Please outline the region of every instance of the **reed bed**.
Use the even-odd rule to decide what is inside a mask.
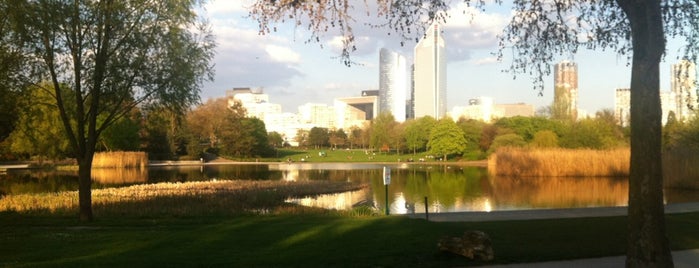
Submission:
[[[699,190],[699,149],[689,148],[673,148],[675,149],[665,151],[663,154],[663,163],[664,183],[666,187]]]
[[[283,212],[289,212],[295,210],[302,210],[306,208],[288,208],[293,207],[284,203],[285,199],[356,190],[367,186],[354,183],[323,181],[303,181],[297,182],[275,181],[237,181],[218,181],[150,184],[116,188],[96,189],[92,191],[93,208],[96,215],[164,216],[195,216],[269,212],[278,209]],[[75,214],[78,209],[78,191],[56,193],[11,195],[0,198],[0,211],[10,211],[26,213]]]
[[[629,166],[630,152],[628,148],[607,150],[575,149],[537,149],[515,148],[500,148],[489,158],[488,169],[490,174],[500,176],[525,177],[621,177],[629,175]]]
[[[114,152],[100,152],[95,154],[93,159],[92,166],[94,168],[140,168],[142,169],[146,167],[148,163],[148,158],[146,152],[132,152],[116,151]]]

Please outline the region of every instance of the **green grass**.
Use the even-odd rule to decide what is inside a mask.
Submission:
[[[466,230],[483,230],[492,237],[496,257],[495,263],[529,262],[618,255],[624,255],[626,217],[467,223],[438,223],[396,216],[363,216],[357,217],[335,213],[284,214],[250,216],[170,217],[155,218],[119,216],[99,217],[92,223],[78,223],[75,217],[22,214],[3,212],[0,216],[0,266],[7,267],[284,267],[445,267],[483,264],[437,251],[436,243],[443,235],[459,235]],[[673,250],[699,248],[699,213],[674,214],[667,217],[668,234]]]
[[[243,161],[270,161],[275,162],[290,159],[295,162],[309,162],[404,162],[411,158],[416,162],[422,157],[427,161],[434,161],[434,159],[428,158],[429,153],[423,152],[419,152],[415,154],[411,152],[403,152],[399,154],[395,152],[383,152],[360,149],[354,149],[350,150],[342,149],[331,150],[330,148],[316,149],[286,148],[278,149],[275,157],[256,159],[235,159]],[[449,159],[449,162],[453,162],[458,159]],[[319,155],[320,151],[324,153],[324,157]]]

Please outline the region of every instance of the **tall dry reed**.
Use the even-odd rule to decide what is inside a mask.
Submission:
[[[628,148],[607,150],[575,149],[538,149],[516,148],[500,148],[489,158],[488,169],[490,174],[500,176],[525,177],[621,177],[629,175],[629,168],[630,152]]]
[[[116,151],[114,152],[100,152],[95,154],[93,159],[92,166],[94,168],[145,168],[148,163],[148,158],[146,152],[132,152]]]
[[[689,189],[699,190],[699,149],[687,148],[673,148],[675,149],[663,151],[663,167],[664,183],[665,187]]]

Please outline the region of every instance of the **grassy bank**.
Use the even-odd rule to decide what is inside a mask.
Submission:
[[[77,224],[73,217],[31,216],[0,212],[0,266],[7,267],[275,267],[450,267],[483,264],[436,251],[436,240],[445,235],[459,235],[465,230],[483,230],[492,237],[496,259],[493,263],[517,263],[606,256],[625,254],[625,217],[473,223],[436,223],[402,217],[368,216],[361,217],[343,216],[325,213],[283,214],[261,216],[146,218],[125,216],[102,217],[89,224]],[[668,233],[673,250],[699,248],[699,213],[668,215]]]
[[[161,184],[149,187],[129,187],[118,189],[95,190],[95,222],[78,223],[75,209],[53,207],[52,200],[63,200],[63,194],[11,197],[2,197],[0,203],[22,203],[32,209],[0,209],[0,267],[299,267],[449,267],[483,264],[436,251],[436,241],[444,235],[460,235],[463,231],[475,229],[484,231],[492,237],[496,258],[494,263],[529,262],[620,255],[624,255],[626,217],[471,223],[438,223],[398,216],[384,216],[360,209],[348,213],[300,207],[283,203],[284,196],[307,195],[354,187],[358,185],[317,182],[302,183],[237,181],[230,184],[221,182],[170,184]],[[699,213],[667,215],[667,229],[673,250],[699,248]]]
[[[417,163],[421,157],[426,161],[434,161],[434,159],[429,157],[429,154],[424,152],[413,154],[409,152],[398,153],[394,152],[384,152],[361,149],[339,149],[333,150],[328,148],[320,149],[284,148],[286,149],[278,149],[275,157],[256,159],[236,159],[243,161],[255,161],[260,160],[264,161],[281,162],[290,160],[294,162],[405,162],[411,160]],[[451,160],[448,162],[453,162],[456,160]]]

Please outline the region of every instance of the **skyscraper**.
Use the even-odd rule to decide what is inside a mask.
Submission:
[[[552,117],[559,119],[566,119],[577,120],[578,83],[577,64],[569,61],[562,61],[554,66],[554,101],[552,107]]]
[[[425,38],[419,41],[414,50],[414,97],[413,101],[414,105],[414,114],[415,118],[427,116],[431,116],[437,119],[444,117],[447,109],[446,104],[446,52],[444,39],[442,38],[439,24],[435,23],[428,28]]]
[[[395,52],[382,48],[380,52],[379,93],[379,113],[386,112],[390,112],[398,122],[403,122],[406,118],[406,102],[408,86],[408,72],[405,57]]]
[[[697,94],[697,89],[695,85],[697,76],[695,64],[687,60],[683,60],[678,63],[671,66],[671,91],[674,92],[676,109],[675,107],[676,118],[681,121],[691,118],[695,113],[694,109],[699,109],[699,102]]]

